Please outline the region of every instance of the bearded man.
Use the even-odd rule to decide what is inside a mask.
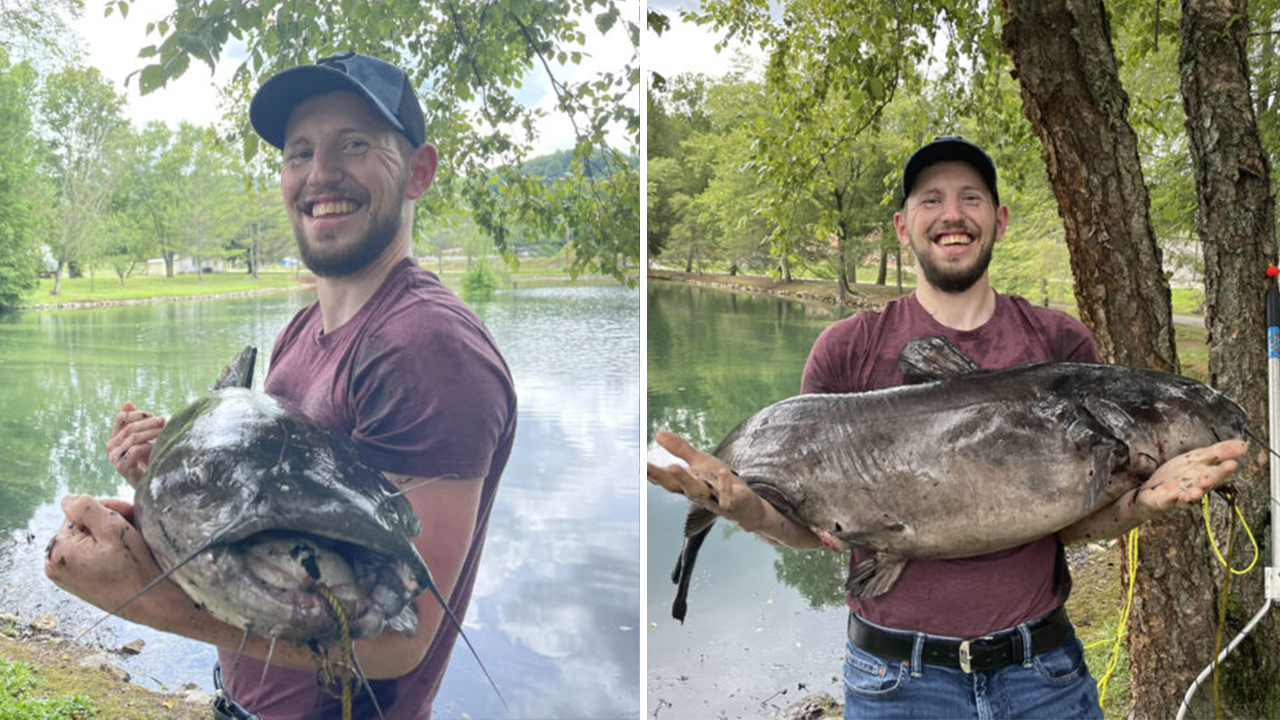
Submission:
[[[1062,545],[1117,536],[1176,505],[1194,502],[1233,471],[1248,445],[1241,441],[1229,441],[1172,458],[1126,498],[1058,532],[1018,547],[971,558],[910,561],[889,591],[869,599],[845,598],[850,610],[844,669],[846,718],[1103,718],[1097,692],[1063,605],[1072,587]],[[1060,311],[1037,307],[1021,297],[994,292],[987,270],[994,246],[1005,234],[1010,210],[999,202],[995,166],[983,149],[957,136],[942,136],[920,147],[908,160],[902,174],[902,205],[893,222],[900,242],[914,252],[920,272],[914,292],[875,311],[862,312],[831,325],[820,335],[809,355],[800,384],[803,393],[854,393],[904,384],[897,362],[901,349],[913,338],[942,335],[986,370],[1040,361],[1099,362],[1093,339],[1081,322]],[[690,466],[648,467],[650,482],[678,493],[772,542],[802,548],[846,549],[826,531],[797,525],[755,494],[727,466],[670,433],[657,433],[656,441]],[[849,569],[871,553],[867,548],[853,548]]]
[[[262,84],[250,104],[251,125],[267,143],[282,150],[281,191],[303,261],[316,277],[317,301],[299,311],[275,342],[264,390],[320,425],[352,437],[365,460],[405,492],[423,528],[414,543],[455,615],[461,619],[469,602],[497,484],[512,447],[517,405],[509,372],[493,339],[474,313],[410,256],[414,201],[430,189],[437,166],[437,150],[425,141],[425,122],[412,84],[404,71],[378,58],[348,52],[280,72]],[[121,611],[126,619],[217,645],[223,675],[216,669],[215,718],[339,717],[340,703],[316,685],[317,660],[304,648],[276,647],[262,637],[251,637],[238,658],[243,632],[196,608],[176,584],[166,580]],[[130,522],[130,503],[79,496],[63,499],[67,521],[51,546],[45,573],[63,588],[104,609],[113,609],[161,574],[147,547]],[[438,603],[426,595],[413,600],[418,629],[412,637],[390,629],[353,645],[384,717],[428,717],[457,634]],[[106,447],[112,464],[133,485],[141,479],[164,420],[124,403]],[[362,691],[355,700],[355,717],[376,717],[374,698]]]

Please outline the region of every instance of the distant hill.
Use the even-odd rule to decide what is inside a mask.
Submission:
[[[569,174],[573,154],[572,149],[566,149],[549,154],[535,157],[527,161],[521,166],[521,170],[528,175],[537,176],[547,180],[554,180]],[[598,154],[590,159],[589,165],[593,173],[605,173],[605,162],[602,155]],[[632,167],[638,167],[638,156],[629,156],[626,162]]]

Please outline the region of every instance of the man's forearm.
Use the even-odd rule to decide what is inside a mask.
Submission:
[[[807,528],[792,521],[763,499],[757,497],[762,507],[760,518],[752,528],[743,524],[744,529],[759,535],[769,542],[799,549],[816,549],[824,547],[820,539]]]
[[[1156,516],[1158,512],[1136,502],[1138,489],[1136,488],[1122,495],[1117,501],[1106,506],[1058,532],[1059,539],[1065,545],[1116,538]]]

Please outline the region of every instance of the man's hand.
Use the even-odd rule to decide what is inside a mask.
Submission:
[[[1139,486],[1127,492],[1117,501],[1057,532],[1064,545],[1119,537],[1133,528],[1160,515],[1179,504],[1196,502],[1210,489],[1225,480],[1238,466],[1236,459],[1244,455],[1248,446],[1243,440],[1230,440],[1182,454],[1167,461]]]
[[[162,573],[141,535],[131,523],[133,507],[129,502],[110,498],[98,500],[85,494],[64,497],[61,504],[67,519],[46,548],[45,574],[59,587],[105,610],[113,610]],[[153,590],[162,594],[180,591],[169,582]]]
[[[1152,476],[1138,488],[1135,503],[1139,510],[1150,517],[1163,513],[1179,503],[1193,503],[1199,501],[1206,492],[1226,479],[1238,466],[1236,459],[1247,453],[1248,445],[1244,440],[1229,440],[1185,453],[1170,460],[1158,468]]]
[[[134,487],[145,473],[154,443],[165,425],[165,418],[138,410],[131,402],[125,402],[122,406],[122,410],[116,417],[113,425],[111,437],[105,446],[110,461],[116,470]]]
[[[748,487],[745,482],[720,460],[693,447],[682,438],[670,432],[662,431],[655,436],[655,441],[673,455],[688,463],[688,467],[673,464],[663,468],[647,462],[647,474],[650,482],[674,493],[679,494],[752,532],[760,528],[765,518],[765,502]]]

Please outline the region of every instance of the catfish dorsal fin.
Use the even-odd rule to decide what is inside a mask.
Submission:
[[[901,374],[910,382],[923,382],[959,376],[979,371],[982,369],[950,341],[942,336],[926,336],[910,340],[899,354],[898,367]]]
[[[255,346],[249,346],[245,347],[223,370],[211,390],[217,390],[230,387],[251,388],[257,351]]]

